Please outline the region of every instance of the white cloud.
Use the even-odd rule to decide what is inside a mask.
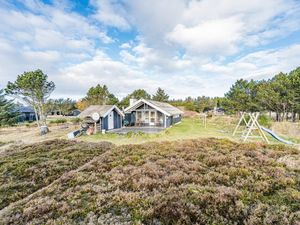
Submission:
[[[133,0],[133,1],[126,2],[131,14],[132,23],[136,25],[138,29],[141,33],[147,45],[165,52],[180,48],[185,49],[187,54],[198,55],[204,55],[211,58],[216,56],[221,57],[234,54],[242,51],[249,46],[258,46],[266,44],[276,39],[279,39],[299,29],[300,13],[299,3],[294,0],[265,0],[263,3],[259,0],[255,0],[251,1],[245,0],[238,1],[234,0],[184,0],[186,1],[178,0],[172,1],[166,0],[144,1]]]
[[[242,36],[242,31],[243,25],[238,19],[234,18],[224,19],[212,20],[201,23],[193,27],[187,27],[181,24],[177,25],[171,33],[167,34],[167,39],[182,46],[186,49],[191,53],[195,53],[203,55],[212,54],[210,55],[218,54],[225,55],[232,54],[237,52],[237,48],[236,43],[241,40]]]
[[[105,43],[112,42],[112,39],[105,34],[106,31],[100,28],[95,26],[84,17],[76,14],[63,11],[52,6],[44,6],[36,9],[40,14],[33,14],[33,13],[17,11],[12,8],[1,8],[0,4],[0,19],[1,23],[0,30],[2,36],[13,41],[17,41],[20,44],[28,43],[37,47],[44,48],[62,48],[62,46],[67,47],[66,42],[76,41],[77,42],[81,41],[86,43],[88,38],[90,41],[99,40]],[[71,45],[72,49],[75,45]],[[84,47],[88,47],[85,44]]]
[[[160,72],[167,73],[172,72],[175,70],[181,70],[188,69],[192,66],[192,62],[188,59],[180,58],[176,56],[173,56],[167,53],[164,53],[156,49],[148,47],[145,43],[141,40],[138,44],[134,46],[130,50],[126,49],[120,51],[120,55],[123,61],[123,62],[137,66],[139,69],[149,71],[153,73],[162,73]]]
[[[130,43],[122,43],[124,44],[120,45],[120,48],[123,49],[127,49],[131,48],[131,47]]]
[[[189,96],[209,95],[213,96],[222,95],[237,78],[268,78],[280,71],[287,72],[300,65],[300,47],[296,40],[287,43],[286,38],[295,31],[300,31],[300,4],[295,0],[265,0],[262,4],[261,0],[246,1],[226,0],[154,0],[150,1],[130,0],[91,0],[89,7],[95,7],[86,17],[71,10],[73,2],[66,0],[56,0],[49,4],[34,0],[19,1],[26,9],[18,9],[12,3],[0,1],[0,82],[2,87],[9,80],[13,80],[24,71],[40,68],[49,75],[49,79],[55,81],[57,88],[53,97],[83,97],[88,88],[99,83],[108,85],[109,89],[119,97],[123,97],[135,89],[143,88],[153,94],[158,86],[164,88],[172,98],[181,98]]]
[[[103,52],[98,52],[91,60],[85,61],[79,64],[65,68],[60,71],[61,77],[58,79],[63,81],[62,83],[68,82],[69,84],[67,88],[71,93],[75,93],[79,91],[83,92],[82,95],[90,87],[95,85],[99,83],[108,85],[110,90],[115,93],[119,96],[123,96],[127,95],[129,91],[139,88],[143,88],[147,89],[151,91],[157,86],[157,81],[149,79],[144,73],[133,69],[123,63],[113,60]]]
[[[39,68],[50,74],[56,74],[58,69],[62,66],[69,65],[90,58],[96,50],[96,42],[108,43],[113,40],[106,35],[106,31],[100,27],[96,26],[85,17],[69,11],[65,11],[64,7],[53,5],[47,5],[38,1],[32,1],[28,0],[23,2],[29,10],[19,10],[10,4],[0,4],[0,19],[1,23],[0,30],[0,38],[1,42],[0,47],[0,57],[1,85],[5,85],[7,81],[12,80],[19,74],[27,70],[34,70]]]
[[[270,78],[276,74],[280,72],[286,72],[286,73],[299,66],[300,54],[300,44],[296,44],[285,48],[265,50],[251,53],[237,60],[227,64],[222,65],[213,63],[209,63],[202,66],[202,70],[210,73],[217,74],[222,74],[232,81],[240,78],[251,79],[265,79]]]
[[[92,3],[97,9],[97,12],[92,16],[95,18],[105,25],[112,27],[116,27],[123,30],[128,30],[130,27],[130,25],[123,15],[126,14],[126,13],[122,6],[115,0],[93,0]]]

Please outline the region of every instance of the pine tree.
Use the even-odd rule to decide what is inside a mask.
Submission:
[[[150,99],[151,97],[151,96],[146,90],[142,89],[136,89],[138,90],[134,90],[131,94],[128,95],[124,98],[122,100],[119,104],[120,107],[125,107],[129,106],[130,99],[134,99],[138,100],[143,98],[144,99]]]
[[[169,97],[165,92],[164,90],[159,87],[157,90],[156,94],[154,95],[152,99],[156,101],[167,102],[169,98]]]
[[[0,126],[7,125],[11,125],[16,123],[17,121],[18,114],[15,110],[15,105],[13,102],[6,99],[4,93],[3,95],[3,90],[0,90]]]

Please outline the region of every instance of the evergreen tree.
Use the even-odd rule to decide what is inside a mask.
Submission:
[[[118,99],[114,94],[110,93],[106,85],[101,86],[100,84],[99,84],[94,87],[92,87],[88,90],[87,95],[82,101],[86,107],[90,105],[112,105],[117,104],[119,100]]]
[[[228,100],[224,102],[225,109],[232,112],[245,111],[258,111],[260,110],[260,106],[257,101],[256,94],[257,96],[257,84],[254,80],[249,81],[242,79],[235,81],[235,83],[231,87],[229,91],[225,94],[226,99]]]
[[[156,94],[154,95],[152,99],[156,101],[167,102],[169,100],[169,96],[166,94],[164,90],[159,87],[157,90]]]
[[[132,99],[136,99],[138,100],[143,98],[144,99],[150,99],[151,97],[152,96],[143,89],[138,89],[132,92],[132,93],[128,95],[124,98],[122,100],[119,105],[120,106],[125,107],[129,106],[129,100]]]
[[[18,114],[15,109],[15,104],[11,101],[7,100],[4,95],[3,90],[0,90],[0,126],[7,125],[11,125],[16,123],[17,121]]]
[[[290,73],[288,76],[290,80],[293,92],[291,93],[292,97],[291,101],[292,105],[292,118],[294,122],[296,119],[296,115],[297,113],[300,114],[300,67],[298,67],[298,68],[290,72]]]

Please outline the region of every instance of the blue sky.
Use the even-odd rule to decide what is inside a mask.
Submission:
[[[158,87],[164,88],[172,98],[184,98],[188,96],[223,96],[235,80],[240,78],[251,79],[266,79],[281,71],[288,72],[300,65],[300,0],[264,0],[263,5],[261,0],[200,0],[84,0],[80,1],[56,0],[24,0],[20,1],[0,0],[0,87],[4,87],[8,81],[14,81],[19,74],[29,70],[42,69],[57,85],[52,97],[67,97],[78,99],[84,96],[88,88],[99,83],[108,85],[110,91],[121,98],[138,88],[143,88],[153,95]]]

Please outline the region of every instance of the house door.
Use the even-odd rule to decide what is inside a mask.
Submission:
[[[115,128],[114,127],[114,111],[113,110],[109,113],[108,118],[108,130]]]

